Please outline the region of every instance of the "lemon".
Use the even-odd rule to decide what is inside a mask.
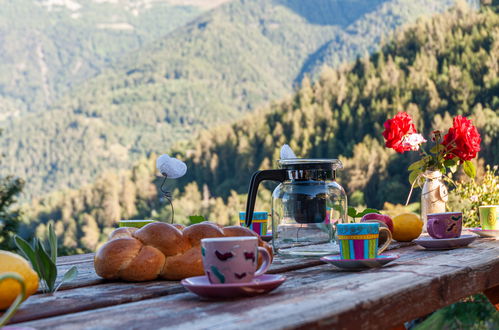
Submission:
[[[7,251],[0,250],[0,274],[9,273],[11,272],[19,274],[24,280],[26,288],[26,297],[28,297],[37,291],[39,282],[37,273],[32,269],[30,265],[25,259],[18,255]],[[0,282],[0,310],[7,309],[20,293],[21,291],[21,286],[16,280],[8,278]]]
[[[393,223],[393,238],[398,241],[406,242],[411,241],[417,238],[421,235],[423,226],[423,222],[417,214],[411,213],[405,213],[396,216],[392,219]]]

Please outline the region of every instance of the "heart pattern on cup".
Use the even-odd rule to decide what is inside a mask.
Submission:
[[[222,253],[221,253],[217,250],[216,249],[215,254],[219,260],[224,261],[233,257],[234,256],[232,252]]]
[[[257,276],[263,275],[270,265],[271,261],[271,257],[268,251],[264,248],[258,246],[258,237],[226,237],[224,238],[209,238],[201,240],[202,246],[202,256],[203,266],[210,283],[217,284],[245,283],[250,282]],[[262,263],[258,269],[258,263],[261,256]]]
[[[256,260],[255,255],[253,252],[244,252],[245,259],[248,260],[252,260],[253,264]]]
[[[245,277],[246,277],[247,274],[244,272],[245,273],[237,274],[239,273],[234,273],[235,277],[239,279],[241,279]]]

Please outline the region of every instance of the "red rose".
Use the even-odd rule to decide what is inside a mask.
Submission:
[[[411,117],[411,116],[404,112],[400,112],[392,119],[388,119],[384,124],[385,130],[382,134],[386,140],[386,147],[391,148],[400,153],[411,150],[411,147],[403,144],[403,140],[405,136],[414,133],[416,133],[416,129]]]
[[[453,121],[453,125],[449,130],[449,132],[445,135],[442,143],[446,148],[446,159],[450,159],[457,157],[464,161],[470,160],[476,157],[477,154],[480,150],[481,137],[476,128],[471,121],[466,118],[461,116],[456,116]]]

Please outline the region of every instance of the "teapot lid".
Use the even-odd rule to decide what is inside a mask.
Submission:
[[[315,159],[293,158],[286,159],[282,159],[278,160],[281,167],[287,169],[331,169],[335,170],[339,169],[343,169],[343,165],[341,161],[337,159]]]

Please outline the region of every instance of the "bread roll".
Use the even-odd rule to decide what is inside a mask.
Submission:
[[[179,280],[187,277],[204,275],[201,253],[200,242],[202,238],[241,236],[255,236],[259,238],[259,245],[267,249],[272,257],[272,250],[268,244],[262,241],[256,233],[247,228],[237,226],[225,227],[209,222],[204,222],[186,227],[159,222],[148,224],[140,229],[125,227],[117,228],[110,236],[109,241],[102,246],[96,253],[94,261],[94,267],[97,274],[106,279],[121,279],[127,281],[146,281],[158,278],[170,280]],[[260,255],[259,264],[262,262]]]

